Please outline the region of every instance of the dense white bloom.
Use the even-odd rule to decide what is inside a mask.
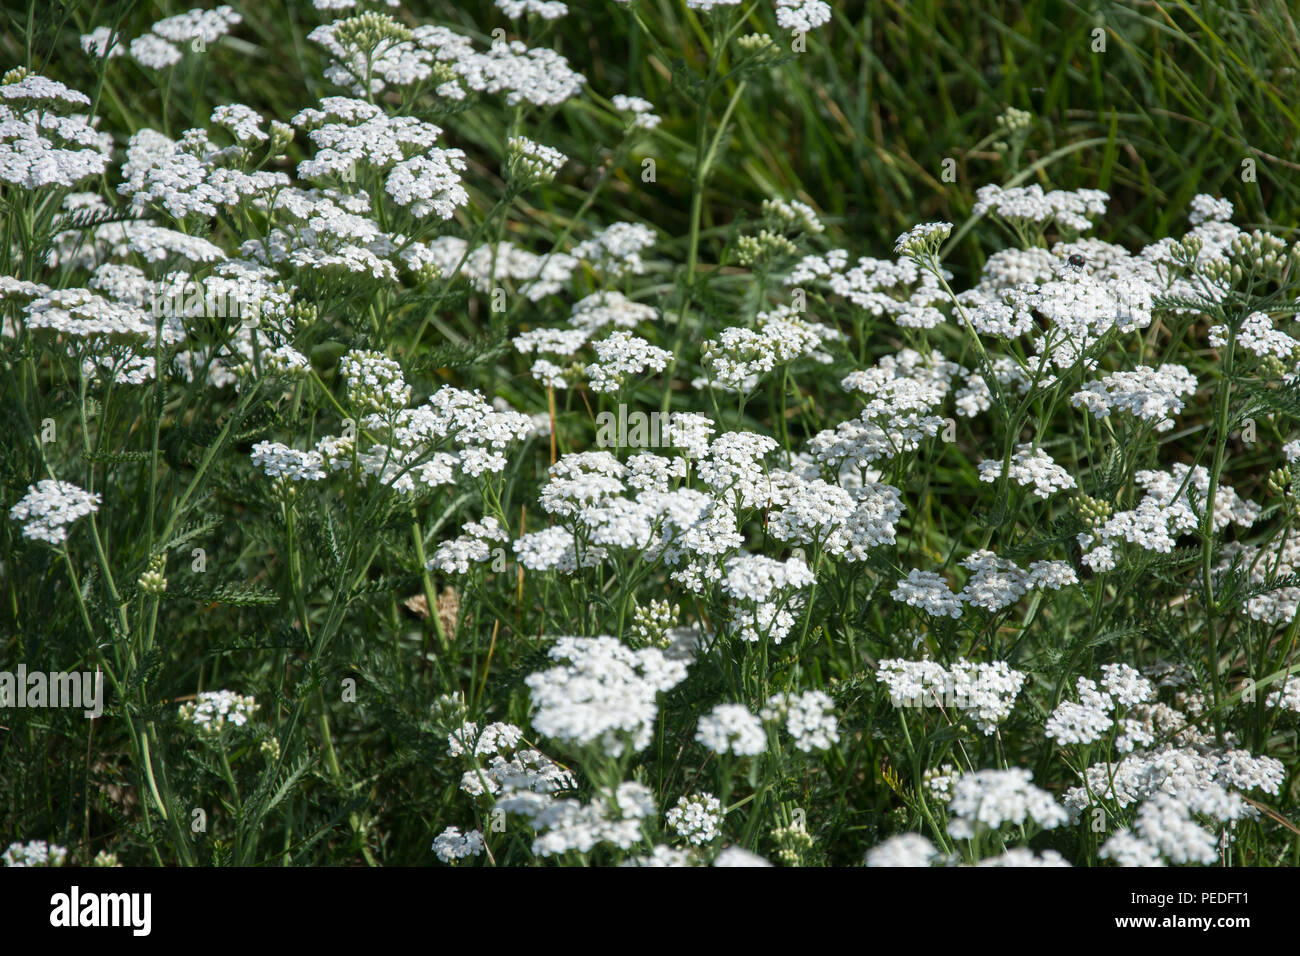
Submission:
[[[119,31],[116,35],[108,26],[98,26],[89,33],[80,36],[80,44],[83,51],[94,58],[102,58],[106,56],[110,59],[124,55],[123,39]],[[109,42],[114,43],[110,48]]]
[[[1082,389],[1071,397],[1071,403],[1092,412],[1094,416],[1104,417],[1116,410],[1126,411],[1143,420],[1152,422],[1156,431],[1168,431],[1174,424],[1172,416],[1182,411],[1184,405],[1183,398],[1194,394],[1197,386],[1195,376],[1183,366],[1168,363],[1156,368],[1141,366],[1133,370],[1115,372],[1084,385]]]
[[[759,714],[766,721],[784,721],[786,729],[795,740],[796,749],[806,752],[825,751],[839,741],[838,721],[833,712],[833,703],[830,697],[821,691],[812,690],[796,695],[784,693],[770,696]]]
[[[70,106],[89,106],[89,97],[58,82],[36,75],[27,75],[21,80],[0,84],[0,182],[31,190],[56,185],[69,189],[89,177],[103,174],[112,148],[111,138],[105,141],[84,116],[60,115]]]
[[[1020,485],[1033,488],[1034,495],[1044,500],[1057,491],[1078,487],[1074,478],[1045,452],[1028,444],[1019,444],[1012,457],[1009,471],[1011,479]],[[1002,462],[995,459],[986,459],[978,464],[980,481],[993,482],[1002,475]]]
[[[464,533],[456,538],[441,542],[427,565],[428,569],[441,571],[448,574],[467,574],[470,568],[470,562],[483,563],[491,559],[496,549],[494,542],[503,543],[509,540],[508,534],[495,517],[487,516],[482,523],[470,522],[466,524]]]
[[[490,93],[506,93],[506,104],[513,106],[522,102],[538,106],[557,106],[580,93],[586,81],[585,77],[571,69],[566,59],[555,51],[544,48],[529,48],[521,41],[493,43],[486,52],[459,56],[453,65],[470,89]]]
[[[1265,313],[1257,311],[1248,315],[1242,322],[1237,334],[1236,344],[1262,358],[1272,356],[1284,360],[1292,360],[1300,341],[1274,327],[1272,319]],[[1229,338],[1227,326],[1215,325],[1209,329],[1209,344],[1217,348],[1226,348]]]
[[[831,7],[821,0],[775,0],[777,22],[782,28],[805,33],[827,23],[831,18]]]
[[[908,605],[922,609],[935,616],[950,616],[954,618],[960,617],[962,613],[962,600],[952,592],[945,580],[938,573],[913,569],[905,579],[901,579],[891,593],[891,597]]]
[[[66,542],[69,526],[80,518],[97,512],[102,499],[100,493],[90,493],[72,483],[50,479],[44,479],[29,487],[26,495],[10,509],[11,520],[25,522],[22,533],[25,538],[42,541],[57,546]]]
[[[763,753],[768,745],[761,720],[741,704],[724,703],[715,706],[711,712],[701,717],[698,723],[695,739],[709,750],[719,754],[733,754],[739,756],[752,756]]]
[[[228,690],[199,692],[193,701],[182,704],[178,710],[178,716],[181,721],[192,725],[203,735],[217,735],[228,727],[240,728],[246,725],[258,706],[253,697],[240,695]]]
[[[612,107],[621,112],[633,113],[632,128],[650,130],[655,128],[661,123],[661,118],[653,112],[654,104],[644,98],[617,94],[611,98]]]
[[[173,44],[153,33],[148,33],[133,39],[130,44],[130,54],[139,65],[151,69],[160,70],[177,64],[182,57],[181,51]]]
[[[1114,560],[1113,544],[1121,539],[1153,551],[1168,553],[1173,550],[1177,537],[1201,527],[1209,485],[1209,471],[1203,466],[1190,467],[1179,462],[1168,471],[1139,470],[1134,479],[1147,491],[1135,509],[1115,513],[1094,532],[1079,534],[1079,543],[1084,550],[1083,561],[1097,570],[1107,570]],[[1239,497],[1232,488],[1220,483],[1216,491],[1214,510],[1209,520],[1212,530],[1219,531],[1234,523],[1244,527],[1252,526],[1261,512],[1260,506]]]
[[[485,848],[482,834],[477,830],[471,830],[462,834],[458,827],[452,826],[447,828],[435,838],[432,849],[441,862],[450,863],[481,854]]]
[[[254,445],[250,456],[254,465],[258,467],[269,477],[286,479],[291,482],[304,481],[319,481],[326,477],[323,457],[319,451],[299,451],[281,443],[264,440]]]
[[[1056,740],[1060,744],[1088,744],[1100,739],[1113,724],[1112,713],[1114,702],[1110,695],[1098,691],[1096,683],[1080,676],[1075,683],[1079,702],[1061,701],[1045,723],[1045,735]]]
[[[188,44],[198,41],[198,46],[210,44],[229,33],[231,27],[242,23],[242,17],[227,5],[221,5],[212,10],[194,9],[153,23],[152,32],[175,43]]]
[[[1045,228],[1052,223],[1075,232],[1082,232],[1092,227],[1091,218],[1105,213],[1109,198],[1104,191],[1085,189],[1075,191],[1057,190],[1046,192],[1037,184],[1027,187],[1004,188],[990,183],[976,190],[977,201],[973,211],[976,216],[991,214],[1010,222]]]
[[[635,336],[624,330],[615,330],[606,338],[593,344],[599,361],[586,366],[585,372],[589,378],[591,389],[600,392],[616,392],[630,377],[642,374],[647,371],[655,372],[662,371],[672,357],[672,353],[652,345],[644,339]]]
[[[587,240],[577,244],[572,253],[575,258],[589,262],[596,271],[608,279],[615,280],[628,275],[638,275],[644,272],[645,266],[640,254],[657,242],[654,231],[647,226],[637,223],[614,223]]]
[[[25,843],[19,842],[11,843],[0,856],[0,863],[7,867],[54,867],[64,865],[68,852],[66,848],[40,840]]]
[[[930,840],[916,833],[905,833],[890,838],[867,852],[865,862],[866,867],[929,867],[942,856]]]
[[[1194,226],[1209,221],[1227,221],[1231,219],[1234,209],[1233,204],[1228,199],[1216,198],[1206,194],[1198,194],[1189,202],[1189,222]]]
[[[555,20],[567,14],[567,5],[559,0],[494,0],[496,6],[508,17],[512,19],[518,19],[530,14],[535,15],[544,20]]]
[[[964,775],[953,783],[953,798],[948,806],[953,816],[948,828],[949,834],[958,839],[973,839],[979,827],[995,830],[1006,824],[1020,825],[1030,821],[1047,830],[1065,824],[1069,818],[1067,811],[1053,800],[1050,794],[1032,784],[1030,771],[1023,768],[1011,768],[1004,770],[978,770]]]
[[[723,849],[711,864],[715,867],[771,867],[771,863],[758,855],[740,847],[730,846]],[[697,0],[687,0],[689,5]]]
[[[1026,675],[1009,667],[1004,661],[977,663],[958,658],[949,668],[930,660],[885,659],[879,662],[875,679],[889,690],[891,702],[895,707],[912,708],[932,707],[964,712],[985,735],[992,735],[1000,722],[1010,714],[1017,696],[1024,683]]]
[[[560,637],[549,653],[550,658],[563,662],[559,666],[532,674],[524,680],[531,692],[534,711],[532,722],[537,731],[578,747],[595,746],[610,756],[644,749],[650,742],[652,725],[658,711],[656,695],[676,685],[686,677],[686,664],[667,658],[658,649],[629,650],[613,637]]]
[[[721,802],[712,794],[705,792],[680,797],[674,807],[670,809],[666,815],[667,823],[681,838],[694,845],[701,845],[711,842],[719,835],[723,815]]]
[[[796,613],[803,605],[803,598],[797,592],[813,583],[813,574],[802,557],[794,556],[784,562],[758,555],[738,555],[726,560],[722,591],[729,599],[733,630],[742,639],[753,643],[766,638],[779,645],[790,633],[796,623]]]

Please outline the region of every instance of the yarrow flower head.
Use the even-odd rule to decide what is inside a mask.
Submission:
[[[68,852],[66,848],[40,840],[25,842],[12,842],[0,856],[0,863],[7,867],[54,867],[63,866],[67,858]]]
[[[666,815],[666,821],[679,837],[688,843],[697,846],[707,844],[718,837],[723,816],[721,802],[712,794],[705,792],[680,797],[675,806],[670,809]]]
[[[709,750],[719,754],[733,754],[737,756],[753,756],[763,753],[767,747],[767,740],[761,720],[741,704],[724,703],[716,706],[699,720],[695,739]]]
[[[102,499],[100,493],[90,493],[72,483],[51,479],[45,479],[29,487],[27,494],[9,510],[11,519],[24,522],[23,535],[27,539],[42,541],[58,547],[67,541],[68,527],[80,518],[97,512]]]
[[[258,708],[256,701],[250,696],[242,696],[228,690],[199,692],[195,700],[182,704],[177,712],[180,720],[196,729],[201,736],[217,736],[227,729],[244,727]]]
[[[673,687],[686,677],[686,663],[669,659],[655,647],[631,651],[613,637],[561,637],[548,654],[559,666],[532,674],[524,680],[531,692],[534,711],[531,723],[541,733],[578,747],[595,746],[611,757],[642,750],[650,743],[652,725],[658,711],[656,695]]]

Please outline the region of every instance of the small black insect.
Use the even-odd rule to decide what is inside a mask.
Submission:
[[[1082,255],[1077,253],[1069,256],[1068,259],[1068,264],[1077,268],[1081,268],[1086,265],[1086,258]]]

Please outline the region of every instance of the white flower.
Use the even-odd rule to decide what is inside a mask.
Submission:
[[[319,481],[326,477],[323,456],[317,451],[304,452],[293,449],[282,443],[263,440],[254,445],[250,456],[254,465],[260,468],[270,478],[284,478],[291,482],[306,481]]]
[[[1061,701],[1045,723],[1045,735],[1056,740],[1060,744],[1088,744],[1100,739],[1113,723],[1112,714],[1114,703],[1111,695],[1099,692],[1095,682],[1080,676],[1075,683],[1079,702]]]
[[[784,720],[787,731],[795,738],[795,745],[798,750],[805,752],[825,751],[839,741],[838,721],[833,711],[833,703],[830,697],[821,691],[812,690],[796,695],[782,693],[770,696],[759,714],[766,721]]]
[[[204,691],[197,694],[195,700],[181,705],[177,713],[180,720],[193,726],[203,735],[219,734],[228,727],[242,728],[259,707],[253,697],[240,695],[228,690],[216,691]]]
[[[1183,366],[1168,363],[1156,368],[1141,366],[1131,371],[1114,372],[1097,381],[1090,382],[1071,397],[1071,403],[1077,407],[1085,408],[1098,417],[1105,417],[1115,410],[1126,411],[1143,420],[1152,422],[1156,431],[1168,431],[1174,424],[1172,416],[1184,408],[1183,397],[1194,395],[1197,385],[1195,376]]]
[[[962,601],[948,586],[945,580],[938,573],[914,569],[908,573],[907,578],[900,580],[891,594],[894,599],[922,609],[935,616],[950,616],[954,618],[960,617],[962,613]]]
[[[471,830],[462,834],[458,827],[450,826],[435,838],[432,848],[441,862],[450,863],[481,854],[485,848],[482,834],[477,830]]]
[[[700,793],[689,796],[682,796],[666,815],[667,823],[681,838],[694,845],[703,845],[717,838],[723,815],[721,802],[710,793]]]
[[[648,371],[657,372],[665,368],[672,356],[670,352],[656,347],[624,330],[615,330],[606,338],[593,344],[599,361],[588,365],[585,370],[593,390],[600,392],[615,392],[631,377]]]
[[[174,45],[166,40],[152,33],[148,33],[133,39],[130,44],[130,54],[141,66],[151,69],[160,70],[178,63],[182,57],[181,51]]]
[[[865,860],[866,867],[903,867],[912,868],[930,866],[942,856],[931,841],[917,833],[905,833],[890,838],[868,851]]]
[[[524,681],[531,691],[534,712],[531,723],[541,733],[579,747],[594,745],[610,756],[618,756],[629,750],[640,751],[650,743],[652,724],[658,712],[657,694],[673,687],[686,677],[686,664],[668,659],[659,649],[629,650],[613,637],[560,637],[548,655],[561,665],[529,675]]]
[[[777,22],[782,28],[805,33],[829,22],[832,11],[830,6],[821,0],[775,0]]]
[[[1030,771],[1023,768],[1011,768],[1004,770],[979,770],[965,774],[954,782],[952,799],[949,808],[953,816],[948,828],[950,835],[958,839],[973,839],[978,826],[995,830],[1006,824],[1018,825],[1030,821],[1047,830],[1065,824],[1069,818],[1067,811],[1053,800],[1050,794],[1032,784]]]
[[[17,842],[11,843],[0,857],[0,863],[7,867],[52,867],[63,866],[67,857],[67,849],[61,846],[50,844],[42,839],[25,843]]]
[[[771,867],[771,863],[758,855],[740,847],[730,846],[723,849],[715,859],[712,865],[716,867]],[[697,0],[688,0],[689,5]]]
[[[24,521],[23,536],[28,539],[43,541],[56,546],[66,543],[69,526],[80,518],[97,512],[102,499],[100,493],[89,493],[72,483],[50,479],[44,479],[29,487],[27,493],[10,511],[11,520]]]
[[[715,706],[710,713],[701,717],[698,723],[695,739],[709,750],[719,754],[733,754],[739,756],[754,756],[766,751],[767,743],[761,720],[740,704],[724,703]]]
[[[1036,497],[1046,500],[1053,492],[1077,487],[1074,478],[1045,452],[1028,444],[1016,445],[1009,469],[1011,479],[1021,486],[1031,487]],[[978,463],[980,481],[992,483],[1002,475],[1002,461],[995,459],[987,459]]]

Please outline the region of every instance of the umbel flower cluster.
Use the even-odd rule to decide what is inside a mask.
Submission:
[[[142,74],[176,97],[227,44],[257,42],[255,28],[228,6],[83,35],[81,70],[11,71],[0,84],[0,197],[13,224],[0,251],[8,437],[1,466],[10,603],[22,634],[45,626],[55,652],[103,672],[109,697],[85,775],[127,825],[101,828],[122,842],[84,848],[79,814],[24,809],[6,864],[57,865],[66,855],[163,864],[413,860],[437,865],[1270,865],[1294,860],[1299,712],[1300,244],[1236,225],[1230,200],[1197,194],[1166,238],[1113,242],[1111,197],[1099,190],[983,184],[964,224],[916,214],[891,248],[852,248],[813,195],[770,195],[726,229],[702,229],[697,202],[683,240],[650,215],[612,215],[642,161],[685,143],[642,88],[604,88],[619,71],[584,72],[540,38],[570,14],[565,2],[497,0],[488,27],[424,21],[395,5],[315,0],[310,82],[276,93],[282,116],[239,102],[160,104],[147,123],[120,100]],[[697,119],[709,124],[711,85],[730,69],[759,77],[795,34],[831,28],[831,6],[812,0],[759,5],[772,34],[752,34],[748,11],[727,0],[687,0],[711,39]],[[235,811],[213,820],[213,846],[196,844],[172,810],[213,787]],[[708,128],[687,189],[700,198],[725,136]],[[1019,112],[1001,126],[1022,141],[1039,120]],[[610,4],[631,30],[648,30],[636,5]],[[103,89],[64,84],[94,69]]]

